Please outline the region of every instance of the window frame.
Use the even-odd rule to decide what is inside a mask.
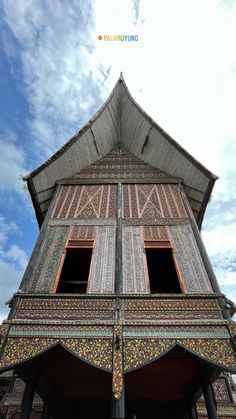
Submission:
[[[84,295],[89,294],[89,290],[91,289],[92,274],[94,261],[94,254],[95,240],[93,239],[68,239],[64,248],[62,256],[54,284],[52,289],[52,293],[58,294],[60,295],[65,294]],[[84,293],[61,293],[57,291],[60,283],[60,280],[68,249],[92,249],[91,258],[88,276],[86,292]]]
[[[186,290],[185,288],[183,279],[177,261],[175,249],[173,247],[170,241],[170,240],[145,239],[144,242],[143,246],[145,257],[145,268],[146,272],[149,291],[151,295],[158,294],[160,295],[167,294],[177,295],[186,294]],[[152,293],[151,290],[148,265],[147,260],[146,249],[170,249],[177,277],[179,282],[180,292],[181,293]]]

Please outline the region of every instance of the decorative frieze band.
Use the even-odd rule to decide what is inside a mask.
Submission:
[[[18,310],[16,314],[17,319],[39,320],[51,320],[56,322],[58,320],[64,321],[66,320],[81,321],[85,321],[89,322],[94,321],[114,320],[115,316],[115,311],[101,310],[55,310],[47,310]]]
[[[22,298],[19,305],[19,310],[35,310],[39,309],[44,311],[47,310],[54,310],[52,309],[61,310],[59,309],[67,310],[71,312],[74,310],[115,310],[115,301],[113,298],[109,299],[83,298],[64,298],[54,297],[50,298]]]
[[[149,312],[153,310],[172,310],[176,311],[181,310],[191,311],[195,310],[199,311],[202,310],[211,311],[220,310],[217,299],[210,299],[205,296],[204,295],[204,299],[188,299],[178,298],[173,299],[167,298],[162,298],[164,299],[159,298],[153,299],[154,298],[146,299],[123,299],[123,308],[126,310],[145,311],[147,310]]]
[[[22,325],[20,326],[12,326],[9,332],[9,336],[14,337],[20,336],[24,337],[37,336],[41,336],[57,338],[63,338],[68,337],[75,338],[73,337],[83,338],[103,337],[104,339],[113,337],[113,328],[108,326],[95,327],[93,326],[69,326],[67,325],[63,326],[59,325],[55,326],[51,325],[44,326],[42,325]]]
[[[154,218],[123,218],[122,221],[124,225],[131,226],[138,226],[143,225],[141,226],[156,225],[165,226],[180,225],[189,223],[189,222],[188,218],[166,218],[156,217]]]
[[[104,226],[108,225],[107,226],[111,225],[112,226],[116,226],[116,219],[107,218],[105,219],[78,219],[68,218],[66,219],[53,219],[49,220],[48,225],[51,226]]]
[[[176,321],[185,320],[193,320],[200,319],[205,321],[207,319],[222,319],[223,317],[220,311],[173,311],[160,311],[162,310],[156,311],[136,311],[128,311],[122,312],[122,319],[129,321],[130,320],[155,322],[162,320],[172,320]]]
[[[210,327],[205,325],[203,326],[196,326],[192,327],[190,326],[186,327],[184,326],[170,327],[160,326],[157,328],[152,326],[143,328],[141,327],[124,327],[123,332],[124,338],[131,338],[135,337],[142,338],[204,338],[214,338],[229,339],[230,336],[226,327]]]

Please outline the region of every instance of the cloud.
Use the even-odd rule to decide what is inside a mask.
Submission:
[[[68,140],[92,115],[100,104],[102,83],[104,76],[101,70],[103,68],[102,63],[97,62],[94,53],[94,45],[95,37],[92,31],[93,24],[92,13],[93,8],[91,1],[81,3],[75,0],[69,2],[62,0],[54,3],[32,0],[22,1],[18,3],[13,0],[3,0],[4,18],[16,43],[24,81],[24,91],[29,103],[31,111],[31,117],[28,122],[34,148],[39,151],[41,159],[47,158]],[[6,53],[8,51],[8,43],[5,42]],[[13,57],[8,56],[14,66]]]
[[[17,139],[13,133],[9,131],[3,133],[0,137],[1,160],[0,169],[0,191],[4,192],[7,191],[23,192],[23,181],[21,180],[21,176],[28,172],[26,165],[26,156],[25,152],[21,146],[17,143]]]
[[[19,247],[18,245],[14,244],[12,245],[11,245],[9,249],[5,254],[5,258],[12,262],[14,262],[14,266],[18,266],[23,272],[25,269],[27,264],[28,258],[24,250]]]
[[[223,4],[230,7],[234,6],[236,4],[236,0],[222,0],[222,4]]]
[[[136,24],[137,24],[139,16],[139,10],[140,4],[140,0],[133,0],[134,17],[133,19],[135,25]]]
[[[221,193],[217,193],[216,196],[209,205],[203,227],[202,234],[203,238],[221,289],[229,298],[236,302],[236,250],[236,202],[235,195],[231,196],[230,190],[221,188]]]
[[[22,234],[19,228],[14,222],[7,220],[0,214],[0,284],[1,293],[0,294],[0,321],[4,319],[7,316],[8,310],[7,306],[5,306],[5,302],[9,300],[16,291],[17,290],[25,268],[27,263],[28,258],[24,250],[20,248],[17,244],[9,244],[13,239],[15,240],[17,236]]]
[[[19,230],[17,226],[14,221],[8,222],[6,222],[6,221],[2,215],[0,213],[0,248],[7,242],[9,234],[19,232]]]
[[[0,278],[0,285],[1,289],[0,300],[0,322],[6,318],[8,314],[9,309],[5,304],[5,302],[10,300],[13,295],[16,291],[19,286],[20,281],[22,276],[22,272],[14,268],[10,263],[6,262],[0,258],[0,269],[1,273]]]
[[[212,199],[208,206],[204,223],[202,232],[206,241],[208,242],[209,251],[211,254],[214,253],[214,249],[219,249],[219,242],[221,246],[220,249],[224,251],[225,247],[229,248],[235,246],[236,242],[234,233],[236,226],[236,198],[234,194],[227,191],[224,194],[223,191],[218,195],[217,193],[216,197]],[[221,241],[221,243],[214,237],[214,235],[218,236]]]
[[[236,280],[236,250],[230,250],[226,252],[219,253],[213,256],[212,259],[213,266],[219,282],[222,292],[226,294],[228,298],[229,298],[236,302],[236,286],[235,288]]]

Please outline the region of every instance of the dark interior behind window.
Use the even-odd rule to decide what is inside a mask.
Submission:
[[[57,293],[86,293],[88,281],[90,267],[92,254],[92,248],[67,248],[63,266],[57,291]]]
[[[149,277],[151,293],[181,293],[181,290],[178,277],[175,266],[172,253],[172,249],[168,248],[146,248],[146,255]]]

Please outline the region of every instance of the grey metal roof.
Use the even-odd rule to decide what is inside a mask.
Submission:
[[[41,225],[48,209],[56,183],[61,179],[70,178],[83,169],[106,156],[116,145],[120,145],[124,150],[128,151],[143,161],[173,177],[181,178],[191,207],[199,227],[200,227],[211,192],[217,177],[196,160],[163,130],[136,102],[131,95],[121,75],[108,99],[91,120],[59,150],[48,160],[24,178],[27,182],[39,224]]]

